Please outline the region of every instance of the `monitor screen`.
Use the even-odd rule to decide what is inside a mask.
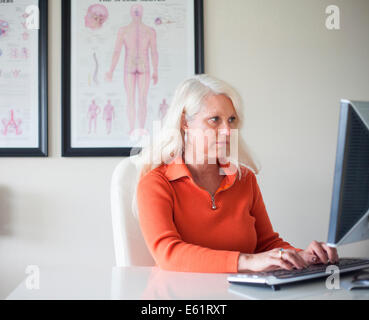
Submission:
[[[330,222],[328,236],[328,244],[332,246],[336,246],[363,240],[369,239],[369,102],[341,100],[341,106],[337,150],[334,177],[331,208]]]

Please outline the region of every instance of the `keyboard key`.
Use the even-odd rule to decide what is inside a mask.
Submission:
[[[341,258],[337,264],[320,264],[312,265],[308,267],[303,269],[283,270],[277,270],[269,272],[263,273],[263,276],[274,276],[281,279],[285,279],[302,276],[313,274],[323,273],[325,274],[327,267],[331,265],[335,265],[342,271],[351,267],[364,265],[369,264],[369,260],[357,259]]]

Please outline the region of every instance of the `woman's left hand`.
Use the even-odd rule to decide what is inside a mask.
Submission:
[[[315,264],[319,263],[328,264],[328,262],[333,263],[337,263],[339,260],[338,254],[336,248],[329,247],[326,243],[322,242],[314,241],[312,241],[308,247],[308,248],[303,251],[298,252],[299,254],[304,260],[307,264]]]

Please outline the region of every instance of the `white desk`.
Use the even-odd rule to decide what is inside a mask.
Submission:
[[[8,300],[41,299],[53,300],[58,299],[62,300],[99,299],[105,300],[116,299],[136,300],[145,299],[159,300],[172,299],[183,300],[187,299],[196,300],[202,299],[217,300],[252,299],[369,299],[369,290],[349,291],[345,289],[329,290],[325,287],[325,278],[312,282],[296,284],[285,287],[275,292],[268,288],[259,288],[229,284],[226,279],[227,274],[210,274],[171,272],[161,270],[156,267],[93,268],[82,267],[40,267],[40,288],[36,290],[30,290],[26,288],[25,279],[7,298]],[[342,281],[352,276],[341,276]]]

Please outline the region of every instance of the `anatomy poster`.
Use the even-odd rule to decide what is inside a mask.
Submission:
[[[152,134],[154,121],[160,122],[165,115],[176,87],[184,78],[195,73],[195,48],[194,1],[172,0],[142,1],[117,0],[111,1],[79,0],[71,2],[71,38],[70,43],[71,47],[70,108],[71,148],[116,148],[137,146],[135,139],[141,135]]]
[[[30,8],[38,8],[38,1],[20,0],[0,1],[0,148],[37,148],[39,145],[39,117],[38,72],[39,68],[38,63],[39,54],[38,49],[38,28],[29,28],[28,21],[30,14]]]

